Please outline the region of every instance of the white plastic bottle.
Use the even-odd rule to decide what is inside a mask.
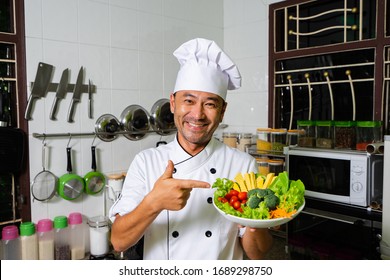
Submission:
[[[7,226],[2,229],[2,239],[3,255],[3,259],[6,260],[21,260],[21,255],[20,240],[19,236],[18,227],[14,225],[9,225],[11,226]]]
[[[35,227],[35,224],[31,222],[22,222],[19,227],[20,231],[20,237],[21,255],[21,259],[24,260],[38,260],[38,240]]]
[[[68,217],[69,232],[70,238],[70,243],[71,259],[73,260],[77,260],[84,259],[85,257],[85,247],[84,228],[83,221],[81,213],[75,212],[74,213],[70,213]]]
[[[55,259],[54,252],[54,240],[53,221],[50,219],[40,219],[37,224],[37,228],[39,255],[39,260],[53,260]]]

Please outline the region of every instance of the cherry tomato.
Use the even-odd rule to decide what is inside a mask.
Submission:
[[[238,201],[238,197],[236,196],[232,196],[229,201],[230,205],[234,206],[233,205],[235,201],[236,203]]]
[[[233,206],[234,209],[238,210],[241,206],[241,205],[240,201],[235,201],[232,206]]]
[[[243,200],[242,199],[241,204],[245,204],[247,202],[246,198],[245,200]]]
[[[233,189],[232,189],[228,192],[233,196],[238,196],[239,192],[237,190]]]
[[[242,213],[243,213],[243,209],[240,207],[237,209],[236,210],[238,211]]]
[[[227,193],[224,197],[229,201],[232,196],[233,195],[229,192],[230,193]]]
[[[224,197],[220,197],[220,201],[223,203],[225,203],[229,201]]]
[[[237,196],[238,196],[239,200],[242,201],[247,199],[247,192],[239,192]]]

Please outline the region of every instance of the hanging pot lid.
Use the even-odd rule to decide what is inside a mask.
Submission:
[[[120,126],[119,121],[116,117],[110,114],[104,114],[98,118],[95,124],[95,131],[97,134],[98,132],[97,137],[103,141],[108,142],[110,142],[116,139],[119,135],[120,134],[114,134],[120,130]],[[112,134],[98,134],[100,133],[114,133]]]
[[[149,118],[150,116],[148,112],[144,108],[139,105],[131,105],[125,108],[120,117],[120,124],[123,131],[132,132],[137,132],[133,133],[124,134],[125,137],[131,140],[138,140],[144,137],[146,133],[150,128]]]
[[[176,128],[174,122],[174,117],[172,112],[171,114],[169,99],[164,98],[155,102],[151,110],[150,117],[150,123],[152,127],[152,129],[161,135],[167,135],[172,133],[176,131]]]

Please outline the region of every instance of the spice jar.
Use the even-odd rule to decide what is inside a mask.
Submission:
[[[91,255],[96,256],[101,256],[106,255],[109,251],[109,221],[107,217],[101,216],[97,216],[89,219],[88,222],[90,229],[90,251]]]
[[[222,135],[223,139],[223,143],[224,143],[229,146],[233,148],[235,148],[237,147],[237,143],[238,133],[224,132]]]
[[[269,169],[268,160],[270,160],[266,157],[264,158],[256,158],[256,160],[258,168],[258,173],[261,175],[267,175],[269,173]]]
[[[252,134],[250,133],[241,133],[237,135],[239,136],[238,137],[237,148],[241,151],[247,152],[246,151],[246,149],[250,147],[252,142]]]
[[[273,160],[268,160],[269,169],[269,173],[274,173],[276,175],[283,172],[284,170],[284,161],[281,159],[271,159]]]
[[[257,131],[257,137],[256,144],[257,152],[260,153],[264,153],[262,154],[268,153],[271,149],[272,148],[270,134],[272,129],[268,128],[258,128]]]
[[[294,146],[298,145],[298,140],[300,136],[304,136],[305,132],[303,129],[298,130],[298,129],[296,130],[288,130],[287,133],[287,146]]]
[[[337,149],[355,149],[356,141],[356,122],[352,121],[336,121],[334,124],[334,148]]]
[[[283,152],[283,150],[286,145],[287,129],[286,129],[280,128],[282,129],[272,129],[271,132],[271,149],[273,153],[278,154],[282,154]]]
[[[74,213],[70,213],[68,218],[70,243],[71,260],[79,260],[85,258],[85,247],[84,228],[83,221],[81,213],[75,212]]]
[[[358,121],[356,124],[357,139],[356,140],[356,149],[362,151],[366,151],[366,149],[367,145],[375,142],[379,142],[382,141],[382,123],[379,121]]]
[[[54,244],[55,260],[69,260],[71,259],[70,248],[69,231],[67,217],[65,216],[58,216],[54,218]]]
[[[38,255],[38,240],[34,223],[30,222],[22,222],[20,225],[20,237],[21,255],[21,259],[24,260],[38,260],[39,256]]]
[[[328,121],[324,120],[326,121],[316,121],[316,147],[319,148],[333,148],[333,121]]]
[[[297,120],[297,125],[298,129],[303,130],[304,134],[299,135],[298,140],[298,146],[303,147],[308,147],[310,148],[315,147],[315,122],[310,120],[299,120],[298,122]]]
[[[53,260],[55,259],[54,252],[54,237],[53,224],[52,220],[48,219],[43,219],[38,221],[37,226],[38,244],[39,260]]]
[[[18,230],[17,226],[13,225],[9,225],[11,226],[5,226],[2,230],[2,238],[3,260],[20,260],[21,258],[21,254],[20,239]]]

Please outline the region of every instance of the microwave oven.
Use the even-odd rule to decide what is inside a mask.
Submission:
[[[369,154],[365,152],[352,150],[320,149],[291,147],[285,150],[286,158],[286,166],[290,179],[295,180],[301,179],[305,186],[305,196],[325,200],[330,202],[343,203],[348,205],[366,207],[381,210],[383,194],[383,154]]]

